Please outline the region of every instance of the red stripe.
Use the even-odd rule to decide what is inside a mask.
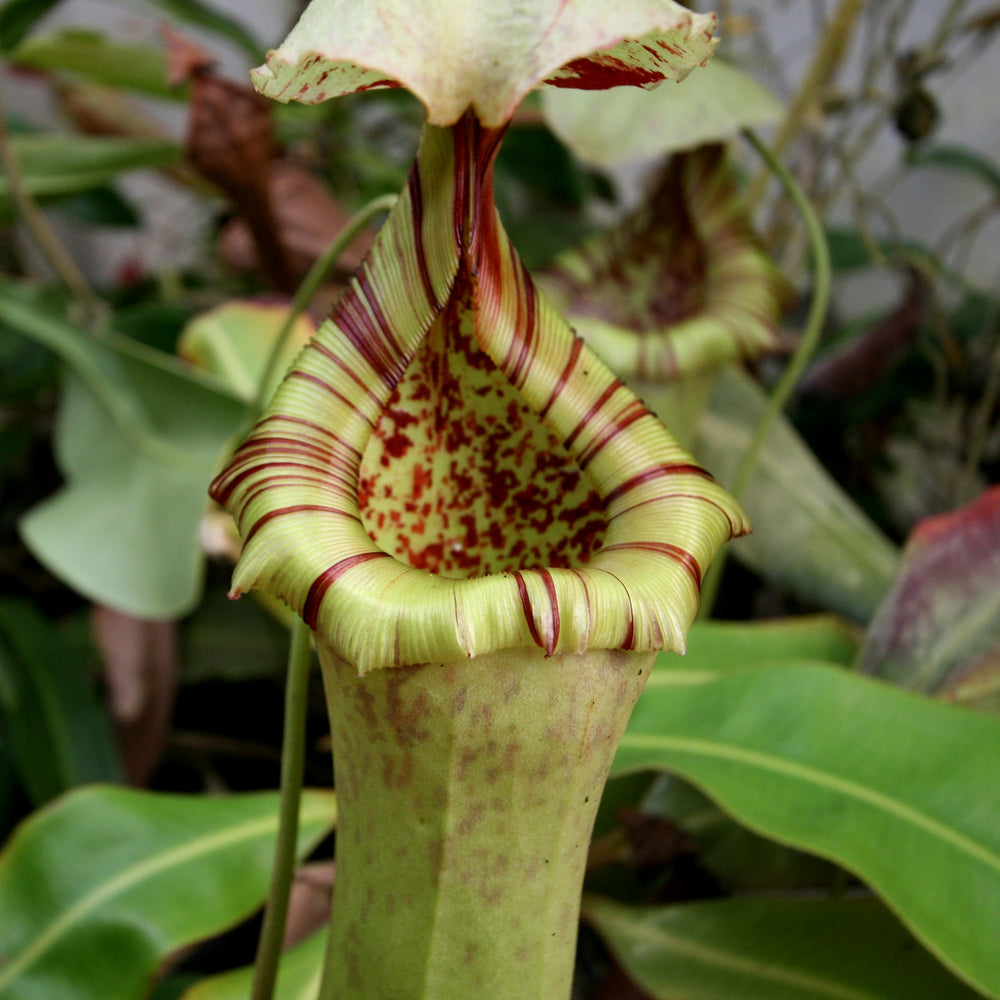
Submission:
[[[439,307],[430,277],[424,250],[423,231],[423,199],[419,166],[415,163],[408,177],[407,184],[410,197],[414,237],[414,249],[422,284],[428,303],[436,313]]]
[[[246,479],[270,465],[285,468],[305,469],[311,472],[319,471],[315,466],[296,462],[276,462],[269,463],[256,463],[244,469],[235,475],[231,475],[231,470],[224,473],[213,482],[210,488],[210,497],[225,507],[236,487]]]
[[[606,445],[635,422],[650,414],[640,400],[633,400],[626,407],[604,430],[598,438],[591,442],[578,458],[578,465],[583,471]]]
[[[692,578],[696,588],[700,589],[702,576],[700,567],[696,559],[690,552],[670,543],[649,541],[645,542],[623,543],[602,547],[601,552],[607,552],[625,550],[637,550],[651,552],[669,557],[684,567]]]
[[[672,463],[665,465],[659,465],[640,473],[621,484],[613,490],[604,498],[606,506],[609,506],[632,490],[649,482],[677,474],[694,474],[714,482],[712,476],[700,466],[688,463]]]
[[[520,389],[523,385],[532,360],[537,330],[537,308],[533,282],[525,267],[516,256],[515,261],[520,265],[515,272],[514,279],[516,287],[517,314],[514,329],[522,333],[520,337],[516,334],[511,344],[503,367],[511,384]],[[509,251],[513,255],[514,251],[512,246]]]
[[[619,511],[608,518],[608,525],[614,520],[640,507],[674,498],[695,500],[704,502],[716,508],[727,519],[731,536],[735,537],[743,533],[737,526],[730,515],[721,504],[703,495],[695,493],[671,492],[652,497]]]
[[[621,381],[615,378],[609,385],[594,404],[590,408],[585,416],[578,424],[563,443],[567,450],[571,450],[571,446],[577,437],[594,418],[600,410],[617,390],[624,387]]]
[[[536,646],[545,647],[538,633],[532,609],[530,597],[526,584],[520,572],[515,571],[514,576],[516,580],[524,616],[527,623],[531,637]]]
[[[379,551],[356,554],[340,560],[328,568],[315,579],[309,590],[302,615],[305,622],[311,628],[316,628],[320,606],[329,588],[341,577],[347,572],[356,566],[376,558],[389,558],[389,554]]]
[[[545,644],[546,654],[551,656],[558,644],[561,620],[556,590],[553,578],[548,570],[542,569],[538,570],[544,582],[549,598],[552,618],[552,629]]]
[[[360,518],[341,509],[317,504],[299,504],[270,510],[257,519],[243,540],[246,545],[264,525],[277,517],[288,514],[308,511],[321,512],[342,516],[361,524]]]
[[[358,415],[374,430],[375,424],[350,400],[317,375],[297,369],[293,369],[288,373],[287,378],[299,378],[313,383],[343,403]]]
[[[544,420],[549,410],[563,390],[578,360],[584,344],[583,339],[577,336],[574,341],[569,358],[554,387],[548,400],[539,413],[539,417]]]
[[[377,406],[381,408],[383,404],[382,398],[372,390],[371,386],[367,383],[349,366],[328,347],[317,340],[310,345],[332,363],[338,366],[367,396]]]

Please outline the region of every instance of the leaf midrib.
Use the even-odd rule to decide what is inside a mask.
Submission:
[[[31,944],[7,965],[0,969],[0,991],[15,980],[82,918],[92,913],[109,900],[174,866],[260,835],[277,828],[277,815],[258,818],[236,828],[201,837],[131,866],[78,900],[33,940]],[[302,816],[304,822],[314,817]]]

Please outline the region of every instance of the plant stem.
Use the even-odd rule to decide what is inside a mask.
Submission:
[[[305,729],[312,632],[297,616],[292,623],[285,697],[285,718],[282,751],[279,828],[268,901],[256,957],[251,1000],[270,1000],[273,994],[284,934],[296,856],[299,804],[301,796],[305,746]],[[349,220],[314,264],[297,290],[288,316],[277,337],[260,380],[256,397],[250,409],[250,419],[255,421],[267,403],[267,394],[284,344],[298,318],[339,256],[373,216],[392,207],[397,195],[387,195],[372,200]]]
[[[778,178],[802,216],[813,255],[814,271],[812,296],[809,311],[799,343],[773,391],[730,486],[731,493],[738,499],[745,493],[767,438],[818,346],[830,300],[832,273],[829,250],[822,223],[802,189],[795,180],[753,132],[747,128],[743,135],[764,160],[768,167]],[[725,548],[711,567],[704,581],[699,617],[708,618],[715,601],[726,556]]]
[[[324,252],[315,262],[296,291],[289,314],[275,341],[259,384],[259,389],[249,414],[251,422],[255,422],[268,403],[269,388],[272,384],[284,345],[297,319],[305,310],[331,268],[350,243],[376,214],[389,211],[397,199],[397,195],[384,195],[374,199],[361,208],[343,227]]]
[[[285,714],[281,761],[281,779],[279,825],[269,895],[255,961],[251,1000],[270,1000],[273,994],[284,935],[290,892],[296,860],[300,803],[303,779],[308,686],[311,661],[311,630],[297,617],[292,624],[285,694]]]

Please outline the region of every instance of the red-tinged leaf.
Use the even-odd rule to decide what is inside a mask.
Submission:
[[[680,648],[695,608],[702,572],[720,543],[747,529],[740,511],[622,383],[609,372],[541,296],[501,228],[492,203],[492,164],[503,130],[483,129],[470,115],[452,130],[428,128],[409,182],[359,275],[285,380],[268,412],[213,486],[213,495],[233,512],[246,542],[233,593],[261,586],[296,608],[340,656],[362,668],[459,659],[503,648],[538,646],[550,653],[600,649]]]
[[[898,579],[873,620],[862,659],[862,670],[911,689],[937,694],[965,702],[996,705],[1000,691],[1000,525],[1000,487],[993,487],[972,503],[952,513],[927,519],[918,524],[904,551],[904,563]]]
[[[777,347],[776,324],[789,295],[784,282],[763,252],[740,201],[739,191],[721,146],[715,145],[676,155],[656,179],[642,205],[616,227],[562,256],[543,279],[543,285],[588,343],[623,376],[661,381],[689,375],[732,361],[746,359]]]

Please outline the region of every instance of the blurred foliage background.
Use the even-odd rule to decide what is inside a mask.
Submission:
[[[296,5],[164,0],[134,6],[72,0],[7,0],[0,9],[0,736],[0,841],[65,792],[95,782],[205,797],[272,789],[278,784],[287,624],[281,609],[224,597],[238,542],[225,516],[209,505],[204,488],[249,416],[292,294],[357,209],[403,187],[422,119],[419,104],[402,91],[374,92],[313,107],[270,106],[252,93],[245,73],[296,17]],[[631,371],[642,392],[721,480],[730,484],[802,331],[815,286],[807,232],[792,201],[739,134],[752,125],[802,186],[828,236],[834,282],[818,345],[780,423],[763,443],[743,494],[758,533],[732,548],[712,610],[716,621],[770,623],[771,633],[695,630],[693,663],[814,661],[857,669],[992,721],[1000,699],[1000,292],[999,6],[986,2],[719,2],[722,71],[699,71],[669,94],[535,94],[517,114],[497,166],[497,201],[522,257],[557,294],[571,252],[639,213],[668,157],[723,142],[758,243],[782,274],[784,309],[770,350],[653,385]],[[718,901],[858,896],[864,888],[822,849],[798,852],[757,836],[768,822],[733,823],[699,791],[646,760],[612,782],[594,841],[588,928],[581,937],[579,995],[603,999],[669,995],[669,983],[705,970],[644,968],[635,940],[671,928],[621,906]],[[866,938],[883,943],[883,955],[909,955],[910,938],[887,914],[780,915],[764,904],[749,917],[729,909],[701,944],[743,962],[731,941],[760,939],[754,961],[788,971],[772,942],[794,924],[802,953],[831,933],[843,943],[777,984],[765,975],[762,996],[826,997]],[[132,995],[176,996],[209,973],[251,961],[257,897],[233,902],[212,927],[171,938]],[[669,308],[692,275],[687,233],[654,240],[656,269],[624,258],[645,283],[648,312]],[[974,995],[933,960],[902,966],[892,969],[866,996]],[[290,353],[325,315],[372,236],[360,231],[312,294],[288,341]],[[317,677],[310,698],[306,784],[331,786],[323,695]],[[302,870],[298,937],[321,922],[332,876],[327,863]],[[598,279],[577,301],[581,328],[605,308]],[[757,997],[744,975],[695,995]],[[950,943],[937,953],[988,996],[985,973],[970,973]],[[993,733],[973,722],[970,755],[986,754]],[[753,653],[764,633],[788,645]],[[0,998],[28,997],[13,979]],[[310,847],[330,831],[316,819]],[[796,679],[781,675],[794,705]]]

